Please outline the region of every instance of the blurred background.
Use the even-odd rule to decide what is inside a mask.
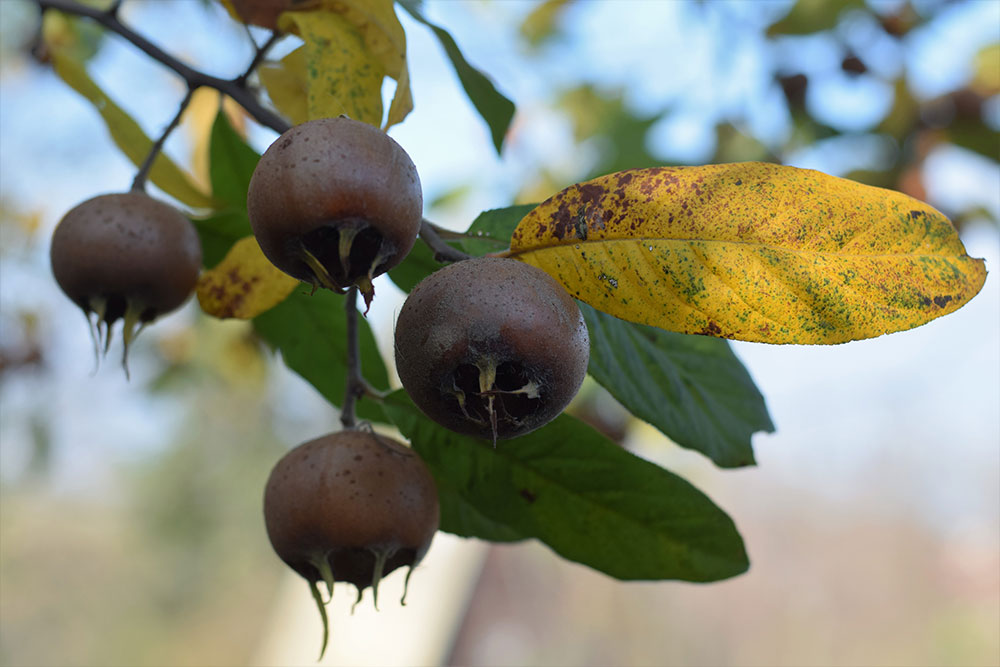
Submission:
[[[869,0],[521,2],[506,1],[425,2],[426,17],[450,30],[470,61],[490,75],[519,108],[500,159],[433,35],[403,12],[416,110],[393,133],[422,173],[428,218],[461,230],[483,209],[541,200],[574,181],[629,167],[764,160],[811,168],[904,192],[929,202],[955,220],[970,255],[985,258],[990,275],[981,294],[958,312],[910,332],[828,348],[734,344],[768,401],[777,432],[754,437],[758,466],[735,471],[719,469],[627,416],[596,386],[586,385],[573,409],[631,449],[690,479],[735,518],[751,557],[750,573],[716,584],[622,583],[562,560],[535,542],[495,547],[442,534],[412,579],[406,608],[395,604],[403,575],[390,575],[378,615],[365,604],[349,616],[350,591],[338,592],[331,609],[333,636],[325,664],[588,665],[999,665],[1000,661],[1000,297],[995,273],[1000,259],[1000,1]],[[27,0],[2,0],[0,15],[0,663],[10,665],[230,665],[315,664],[321,625],[306,588],[270,551],[260,513],[263,484],[272,465],[287,448],[340,426],[335,411],[259,343],[245,323],[208,319],[192,303],[145,331],[131,352],[131,382],[120,371],[117,345],[97,372],[84,317],[57,289],[48,266],[48,237],[64,212],[87,197],[129,188],[134,168],[115,148],[95,109],[31,56],[38,10]],[[254,53],[247,33],[215,3],[201,0],[124,0],[122,20],[174,55],[219,77],[240,74]],[[91,76],[154,137],[159,135],[185,92],[181,82],[119,38],[84,24],[80,42],[92,50]],[[205,182],[204,141],[218,101],[208,93],[198,97],[166,151]],[[381,278],[370,318],[387,353],[400,292]],[[241,127],[260,151],[275,135],[247,120]]]

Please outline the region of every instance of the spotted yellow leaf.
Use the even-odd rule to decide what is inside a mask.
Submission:
[[[381,90],[385,69],[381,62],[369,51],[359,30],[340,13],[319,10],[286,12],[279,17],[279,28],[294,33],[304,41],[304,53],[306,65],[308,119],[313,119],[346,115],[353,119],[380,127],[383,113]]]
[[[279,111],[294,124],[301,124],[309,119],[308,97],[309,89],[309,80],[306,56],[306,47],[302,46],[290,52],[278,62],[267,62],[258,67],[258,76],[272,101]]]
[[[811,170],[761,163],[739,163],[693,167],[665,167],[618,172],[567,188],[528,213],[513,233],[509,255],[545,270],[583,302],[620,318],[679,332],[711,335],[740,340],[789,344],[834,344],[912,328],[960,308],[982,288],[986,273],[983,260],[970,258],[949,220],[927,204],[897,192],[859,184]]]
[[[369,53],[381,63],[387,75],[394,79],[397,83],[385,125],[386,128],[402,121],[414,107],[409,82],[409,75],[406,60],[406,41],[405,32],[394,10],[394,0],[322,0],[323,6],[332,11],[340,12],[348,22],[357,28]]]
[[[281,303],[300,282],[276,268],[265,258],[254,236],[248,236],[236,242],[222,261],[212,269],[204,272],[199,279],[196,290],[199,302],[204,312],[219,318],[250,319]]]

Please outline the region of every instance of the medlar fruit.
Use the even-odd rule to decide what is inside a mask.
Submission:
[[[429,275],[411,291],[400,312],[395,327],[395,358],[400,381],[416,405],[431,419],[455,432],[494,440],[512,438],[535,430],[555,418],[575,396],[585,376],[589,359],[589,336],[578,306],[563,287],[542,270],[513,259],[483,257],[458,262]]]
[[[320,0],[230,0],[230,4],[240,19],[245,23],[255,25],[277,31],[277,20],[281,13],[288,11],[300,11],[314,9],[320,6]]]
[[[279,460],[268,477],[264,498],[264,517],[270,542],[280,558],[309,582],[324,621],[324,649],[326,642],[326,616],[315,583],[323,581],[331,595],[335,581],[349,582],[357,588],[359,601],[365,588],[372,585],[375,604],[381,577],[402,566],[415,567],[426,553],[439,524],[439,501],[433,477],[421,458],[404,444],[372,432],[349,430],[326,435],[298,446]]]
[[[369,304],[373,294],[371,280],[399,263],[412,248],[422,221],[422,192],[416,168],[404,150],[380,129],[361,122],[341,117],[313,120],[294,127],[277,138],[260,159],[249,185],[248,210],[251,226],[263,252],[276,267],[300,280],[339,291],[356,284]]]
[[[51,242],[50,257],[53,274],[61,288],[86,314],[97,347],[106,353],[111,340],[111,325],[123,318],[124,364],[127,373],[127,357],[129,345],[142,327],[161,315],[178,308],[191,294],[197,281],[202,258],[200,240],[191,222],[176,209],[141,192],[101,195],[81,203],[66,214],[55,229]],[[91,321],[91,314],[96,316],[96,327]]]

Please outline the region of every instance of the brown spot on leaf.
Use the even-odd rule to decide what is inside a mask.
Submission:
[[[953,298],[952,296],[948,295],[944,295],[942,296],[936,296],[933,300],[936,305],[941,308],[945,307]]]
[[[717,337],[721,336],[722,330],[718,323],[713,321],[709,321],[706,326],[696,333],[699,335],[704,335]]]
[[[603,197],[607,194],[607,190],[603,186],[591,183],[579,185],[580,198],[585,205],[595,206],[599,206]]]
[[[552,235],[560,239],[566,238],[567,236],[576,234],[576,215],[570,209],[570,204],[564,202],[556,211],[552,219]],[[541,237],[539,232],[537,236]]]
[[[527,489],[520,489],[519,493],[527,502],[532,503],[537,499],[537,495],[533,493]]]

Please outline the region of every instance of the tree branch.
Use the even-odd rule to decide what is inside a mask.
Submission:
[[[455,262],[472,258],[473,256],[463,252],[445,243],[432,223],[424,219],[421,224],[419,235],[423,241],[435,254],[435,260],[441,262]]]
[[[242,75],[233,80],[235,84],[245,86],[247,80],[257,68],[270,49],[283,35],[277,31],[273,31],[268,40],[262,45],[256,48],[255,55],[249,66]]]
[[[151,148],[135,177],[131,189],[133,191],[144,191],[147,177],[157,156],[159,155],[167,138],[179,123],[192,98],[194,92],[194,88],[189,88],[185,96],[182,100],[175,116],[156,141]]]
[[[234,79],[224,79],[212,76],[186,65],[122,23],[117,17],[117,12],[109,12],[86,6],[74,0],[35,0],[42,11],[50,9],[91,19],[127,40],[148,56],[173,71],[184,79],[191,90],[201,87],[207,87],[215,89],[235,100],[259,123],[281,133],[291,126],[285,119],[263,106],[245,84],[246,74]],[[266,46],[273,42],[273,38]]]

